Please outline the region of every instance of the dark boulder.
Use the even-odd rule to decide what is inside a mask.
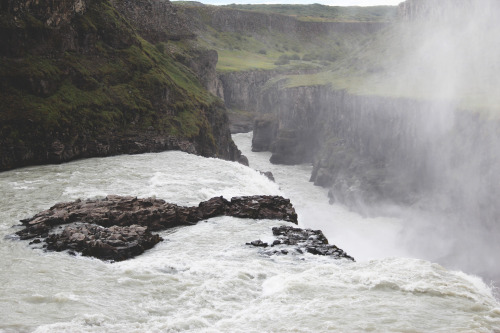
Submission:
[[[270,246],[274,249],[264,251],[267,255],[282,254],[286,254],[290,253],[295,254],[302,254],[306,252],[315,255],[330,256],[336,259],[346,259],[354,261],[354,258],[348,255],[341,249],[334,245],[328,244],[328,240],[320,230],[316,230],[296,228],[288,226],[281,226],[272,228],[273,235],[277,237]],[[260,239],[246,244],[258,247],[268,247],[268,243],[263,243]]]
[[[196,207],[186,207],[168,203],[163,200],[151,198],[141,199],[134,197],[110,195],[103,199],[59,203],[47,210],[41,212],[30,218],[21,221],[24,228],[16,233],[22,240],[33,239],[30,244],[37,244],[45,240],[47,250],[61,251],[66,250],[80,252],[86,256],[93,256],[101,259],[119,261],[139,255],[162,240],[158,235],[151,234],[152,231],[159,231],[178,226],[192,225],[202,220],[224,215],[242,218],[267,219],[279,219],[297,224],[297,215],[289,200],[278,196],[258,196],[238,197],[232,198],[230,202],[222,197],[216,197],[201,203]]]
[[[273,182],[275,182],[275,179],[273,173],[269,171],[263,172],[264,171],[259,171],[260,173],[261,174],[265,176],[270,180]]]
[[[262,219],[270,219],[283,220],[297,224],[297,215],[289,200],[279,196],[251,196],[247,197],[233,197],[227,208],[225,215],[243,218]]]
[[[163,240],[159,235],[151,234],[146,226],[132,225],[128,227],[114,226],[108,228],[97,225],[84,223],[66,226],[62,232],[50,234],[46,241],[47,245],[45,249],[50,250],[59,251],[68,250],[82,253],[82,255],[96,257],[105,260],[121,261],[141,254]]]
[[[249,162],[248,158],[244,155],[240,155],[240,156],[237,161],[239,163],[246,166],[249,166]]]
[[[265,248],[269,246],[268,244],[260,240],[255,240],[257,241],[253,241],[249,243],[246,244],[249,245],[250,245],[258,247],[263,247]]]

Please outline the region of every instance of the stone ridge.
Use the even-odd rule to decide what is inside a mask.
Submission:
[[[92,256],[100,259],[119,261],[133,257],[149,249],[162,240],[158,235],[152,235],[151,231],[158,231],[180,226],[192,225],[202,220],[223,215],[242,218],[283,220],[297,224],[297,215],[290,201],[280,196],[256,196],[234,197],[229,201],[220,196],[200,203],[197,207],[185,207],[152,198],[140,199],[136,197],[110,195],[103,199],[59,203],[47,210],[41,212],[32,217],[21,221],[24,228],[16,233],[21,240],[34,239],[30,244],[47,243],[43,246],[48,250],[60,251],[67,250],[79,252],[86,256]]]

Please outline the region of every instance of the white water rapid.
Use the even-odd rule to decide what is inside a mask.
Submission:
[[[492,290],[479,278],[457,271],[451,271],[425,260],[409,258],[397,240],[401,221],[387,218],[367,219],[347,211],[340,206],[328,205],[325,190],[308,183],[311,166],[274,166],[268,163],[269,153],[250,153],[250,134],[235,135],[238,146],[249,157],[252,168],[273,172],[277,183],[271,182],[254,170],[235,163],[174,152],[90,159],[59,165],[31,167],[0,173],[0,332],[170,332],[183,331],[206,332],[345,332],[375,331],[416,332],[488,332],[500,330],[500,305],[492,295]],[[160,233],[165,241],[135,259],[113,264],[90,258],[71,256],[65,253],[48,253],[30,248],[27,242],[9,239],[20,219],[28,217],[58,202],[104,196],[108,194],[133,195],[140,197],[155,196],[181,205],[195,205],[211,197],[262,194],[280,194],[291,199],[298,213],[300,226],[323,230],[330,241],[356,258],[355,263],[310,255],[267,256],[244,243],[258,239],[272,240],[271,227],[284,223],[270,220],[250,220],[227,217],[214,218],[199,224]]]

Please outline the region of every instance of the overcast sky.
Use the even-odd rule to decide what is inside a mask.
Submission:
[[[365,6],[388,5],[397,5],[405,0],[196,0],[206,4],[218,5],[231,4],[235,3],[240,4],[246,4],[250,3],[255,4],[308,4],[319,3],[327,5],[338,6]]]

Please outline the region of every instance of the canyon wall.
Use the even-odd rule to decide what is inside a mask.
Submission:
[[[398,216],[404,220],[401,238],[408,248],[416,247],[418,254],[451,267],[458,267],[487,278],[498,279],[498,268],[492,256],[499,248],[497,238],[499,230],[500,206],[496,203],[500,190],[500,120],[491,114],[460,109],[450,101],[435,101],[351,94],[343,90],[335,90],[327,86],[286,87],[279,85],[262,90],[259,113],[254,129],[253,148],[273,151],[271,162],[284,164],[313,163],[311,180],[316,185],[328,188],[331,202],[341,203],[356,212],[369,216]]]
[[[181,32],[186,24],[167,0],[134,2],[125,0],[107,1],[12,1],[1,1],[0,22],[0,151],[0,171],[33,164],[60,163],[79,158],[130,153],[141,153],[177,149],[197,154],[234,160],[238,158],[239,152],[230,137],[228,119],[223,102],[204,89],[203,85],[216,94],[216,88],[210,86],[216,77],[215,66],[218,57],[215,51],[193,50],[188,58],[179,59],[154,44],[174,38],[184,38]]]
[[[450,202],[437,204],[452,210],[457,206],[469,216],[482,215],[487,223],[493,225],[500,214],[491,194],[500,192],[500,159],[495,152],[500,146],[500,122],[483,114],[460,110],[451,103],[399,98],[354,95],[341,90],[333,90],[325,85],[293,88],[273,87],[262,92],[259,112],[275,115],[277,129],[274,137],[267,144],[274,153],[270,161],[290,163],[312,162],[314,167],[311,179],[315,184],[331,188],[330,197],[357,210],[369,212],[369,207],[386,203],[395,203],[399,205],[413,205],[428,197],[447,198]],[[256,142],[263,139],[256,137]]]
[[[183,10],[186,15],[193,18],[198,28],[202,27],[203,23],[209,25],[219,31],[225,31],[243,33],[256,33],[260,34],[268,32],[274,32],[288,34],[294,32],[299,38],[323,35],[334,32],[345,33],[372,33],[386,27],[388,23],[376,22],[325,22],[305,21],[299,20],[291,16],[233,9],[213,6],[186,6]]]
[[[161,41],[173,40],[190,39],[195,38],[195,34],[192,31],[189,20],[184,15],[179,15],[175,6],[168,0],[140,0],[136,1],[126,0],[112,0],[111,2],[114,7],[135,26],[141,36],[152,43],[157,43]]]

